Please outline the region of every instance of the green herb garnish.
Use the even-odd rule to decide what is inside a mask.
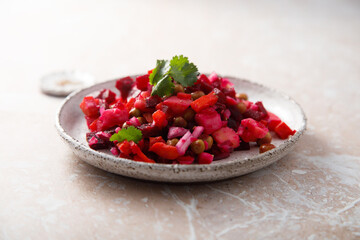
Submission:
[[[150,84],[154,86],[151,95],[157,95],[161,97],[170,95],[174,92],[174,87],[173,80],[185,87],[191,86],[197,81],[197,77],[199,74],[197,67],[192,63],[190,63],[187,57],[181,56],[174,56],[171,61],[165,60],[157,60],[156,66],[153,70],[149,77]]]
[[[142,138],[142,132],[138,129],[133,126],[129,126],[131,127],[121,129],[118,133],[113,134],[110,138],[110,141],[115,141],[121,142],[125,140],[129,141],[133,141],[136,143],[138,143]]]

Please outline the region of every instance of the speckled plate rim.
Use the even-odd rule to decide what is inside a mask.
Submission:
[[[272,92],[281,96],[296,105],[300,111],[302,119],[302,124],[295,134],[287,139],[281,144],[274,149],[250,158],[235,158],[229,161],[216,161],[211,164],[207,165],[194,164],[190,165],[168,164],[154,164],[139,162],[123,158],[116,157],[112,155],[94,150],[79,141],[66,132],[62,126],[60,121],[60,117],[67,102],[75,96],[81,94],[90,88],[111,82],[115,79],[94,84],[94,85],[75,91],[66,97],[60,106],[56,114],[55,126],[59,134],[62,138],[70,147],[77,156],[86,162],[94,166],[110,172],[138,179],[165,182],[204,182],[221,180],[235,177],[258,170],[271,164],[282,158],[293,148],[305,131],[307,127],[307,119],[303,110],[297,102],[289,96],[279,91],[255,82],[230,76],[224,76],[224,78],[230,78],[238,81],[242,81],[255,86]],[[170,177],[154,175],[150,172],[155,170],[162,172],[169,172]],[[229,174],[219,175],[213,177],[209,176],[209,172],[214,172],[216,171],[228,171]],[[108,161],[108,167],[101,164],[97,164],[92,160],[101,159]],[[240,167],[248,162],[248,169],[244,171],[236,171],[237,167]],[[110,166],[119,166],[119,162],[123,170],[116,171]],[[263,163],[258,166],[255,164],[251,168],[251,162],[257,163],[260,159]],[[137,174],[141,170],[150,171],[148,174]],[[87,154],[89,158],[85,158],[78,152]],[[171,173],[175,173],[175,176],[171,176]]]

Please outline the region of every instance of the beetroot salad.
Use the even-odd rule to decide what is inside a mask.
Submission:
[[[229,157],[232,151],[247,150],[258,145],[260,153],[273,149],[271,130],[275,136],[285,140],[296,132],[274,114],[266,110],[262,102],[250,102],[246,93],[236,93],[233,84],[227,78],[223,78],[214,73],[208,76],[199,73],[197,67],[185,57],[181,55],[173,57],[170,61],[164,60],[158,60],[155,68],[142,75],[135,78],[127,77],[117,80],[115,86],[120,91],[119,95],[109,89],[104,89],[84,98],[80,105],[85,117],[89,131],[85,136],[91,149],[109,149],[115,156],[148,163],[187,164],[209,164],[213,161]]]

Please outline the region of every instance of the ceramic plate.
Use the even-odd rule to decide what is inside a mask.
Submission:
[[[129,177],[146,180],[166,182],[194,182],[213,181],[231,178],[255,171],[271,164],[280,159],[290,152],[304,132],[306,128],[306,118],[303,111],[299,105],[289,97],[279,92],[256,83],[231,77],[227,77],[234,83],[237,92],[244,92],[248,94],[250,101],[263,101],[264,106],[270,111],[277,115],[293,129],[297,130],[295,135],[286,140],[281,140],[275,137],[272,143],[277,147],[260,155],[256,146],[247,151],[237,151],[232,153],[229,158],[213,162],[212,164],[204,165],[153,164],[138,162],[113,156],[109,151],[98,151],[89,148],[85,136],[88,131],[84,117],[79,107],[79,105],[84,97],[95,91],[105,88],[118,92],[115,88],[115,80],[100,83],[73,93],[67,97],[57,113],[56,122],[56,127],[60,135],[66,142],[74,153],[78,157],[89,164],[107,171]]]

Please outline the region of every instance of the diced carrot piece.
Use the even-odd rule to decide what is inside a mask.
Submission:
[[[189,99],[187,100],[191,99],[191,94],[183,93],[184,92],[179,92],[178,94],[177,92],[177,97],[181,99]]]
[[[151,163],[155,163],[155,161],[151,159],[148,158],[141,150],[137,144],[132,141],[130,143],[132,153],[133,153],[140,159],[144,162]]]
[[[149,148],[149,151],[151,151],[155,153],[161,157],[167,159],[173,160],[179,157],[179,154],[177,148],[174,146],[168,145],[164,143],[160,142],[158,142],[154,144]]]
[[[197,112],[199,112],[211,106],[215,105],[218,100],[218,96],[213,92],[212,92],[208,94],[199,98],[191,103],[190,106]]]
[[[118,149],[122,152],[120,153],[126,154],[124,155],[129,156],[132,152],[130,145],[130,143],[129,142],[125,140],[125,141],[122,142],[117,144]]]
[[[163,111],[159,110],[158,110],[152,114],[153,121],[156,126],[160,128],[165,127],[167,124],[166,115]]]
[[[152,145],[158,142],[160,142],[165,143],[164,138],[163,140],[162,136],[157,136],[159,137],[149,137],[149,147],[150,149]]]

